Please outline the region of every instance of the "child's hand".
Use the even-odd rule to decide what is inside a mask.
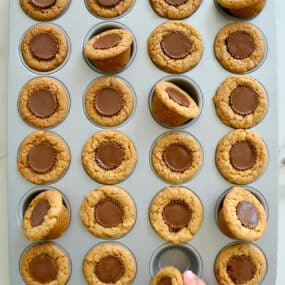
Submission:
[[[184,285],[206,285],[202,280],[193,273],[191,272],[193,271],[185,271],[183,275]]]

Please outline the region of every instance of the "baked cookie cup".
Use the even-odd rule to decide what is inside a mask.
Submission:
[[[130,285],[133,281],[135,277],[136,271],[136,263],[133,254],[125,247],[117,243],[101,243],[89,251],[85,257],[83,263],[83,273],[86,280],[89,285],[119,284]]]
[[[81,211],[80,213],[82,222],[88,231],[98,238],[119,238],[128,233],[132,228],[136,219],[136,208],[133,200],[127,192],[119,187],[111,186],[102,186],[87,194],[81,206]]]
[[[181,274],[179,270],[172,266],[168,266],[163,268],[153,277],[153,278],[150,284],[151,285],[169,285],[167,284],[174,285],[183,285],[183,279]]]
[[[68,226],[70,221],[70,215],[68,210],[64,204],[62,195],[59,191],[55,190],[46,190],[35,196],[29,204],[24,214],[23,221],[23,231],[26,238],[33,241],[47,239],[55,239],[59,237],[64,233]]]
[[[174,186],[172,187],[167,187],[157,194],[150,205],[149,214],[150,221],[153,228],[160,237],[165,240],[172,243],[184,243],[190,241],[198,231],[202,223],[203,217],[203,207],[201,202],[197,196],[190,190],[184,187],[178,187]]]
[[[198,30],[188,23],[180,21],[169,21],[158,26],[150,35],[148,41],[148,50],[150,57],[154,64],[165,72],[174,73],[182,73],[191,69],[199,63],[203,52],[203,40]]]
[[[92,178],[98,182],[106,184],[115,184],[127,178],[132,172],[135,167],[137,159],[137,155],[135,147],[132,141],[124,134],[118,131],[105,130],[97,133],[90,137],[84,146],[82,152],[82,163],[86,171],[90,176]]]
[[[264,171],[267,165],[268,156],[266,144],[259,135],[249,130],[244,130],[238,129],[224,136],[218,144],[216,151],[216,164],[219,171],[225,179],[232,183],[243,185],[248,184],[257,179]]]

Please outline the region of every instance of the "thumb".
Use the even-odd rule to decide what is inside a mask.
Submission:
[[[185,271],[183,275],[184,285],[205,285],[205,283],[191,271]]]

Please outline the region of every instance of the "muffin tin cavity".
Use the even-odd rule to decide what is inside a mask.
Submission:
[[[156,83],[151,90],[149,97],[148,104],[149,102],[149,109],[152,116],[157,123],[166,128],[171,129],[183,129],[189,127],[197,121],[201,115],[204,104],[204,101],[202,92],[200,88],[197,83],[188,77],[184,76],[168,76],[163,78],[157,82]],[[155,87],[160,82],[169,82],[174,84],[179,88],[186,92],[194,101],[197,105],[199,109],[198,113],[194,118],[190,119],[181,125],[175,126],[170,126],[161,121],[153,112],[152,110]]]
[[[83,45],[83,56],[85,61],[88,65],[90,68],[99,73],[106,74],[116,74],[122,72],[131,65],[136,55],[137,49],[137,45],[136,40],[134,35],[128,27],[121,23],[112,21],[105,22],[101,23],[100,23],[95,26],[89,31],[84,40]],[[125,66],[119,69],[120,70],[112,71],[108,70],[110,66],[114,65],[113,57],[111,62],[106,64],[107,66],[107,70],[103,70],[98,68],[98,63],[100,66],[103,61],[104,60],[97,61],[97,68],[96,66],[86,55],[86,50],[85,48],[87,44],[93,37],[98,35],[104,32],[110,31],[116,29],[120,29],[128,31],[131,35],[132,39],[132,43],[130,47],[130,56],[127,64],[123,65]],[[119,38],[112,38],[112,44],[118,45],[120,40]],[[119,59],[116,55],[116,60],[120,61],[119,60]],[[126,57],[128,57],[127,54]],[[113,35],[115,34],[110,34]]]
[[[152,278],[157,272],[159,272],[161,268],[168,266],[172,266],[178,269],[182,273],[187,270],[190,270],[199,276],[201,276],[203,271],[203,262],[201,257],[198,251],[192,246],[188,244],[176,245],[164,244],[156,249],[151,258],[150,263],[150,273]]]

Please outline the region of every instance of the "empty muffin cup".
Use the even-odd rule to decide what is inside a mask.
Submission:
[[[134,54],[133,45],[134,47],[134,41],[133,36],[130,31],[123,26],[119,24],[110,23],[97,26],[91,33],[84,45],[84,55],[91,65],[92,68],[104,73],[116,73],[120,71],[127,66],[131,59]]]

